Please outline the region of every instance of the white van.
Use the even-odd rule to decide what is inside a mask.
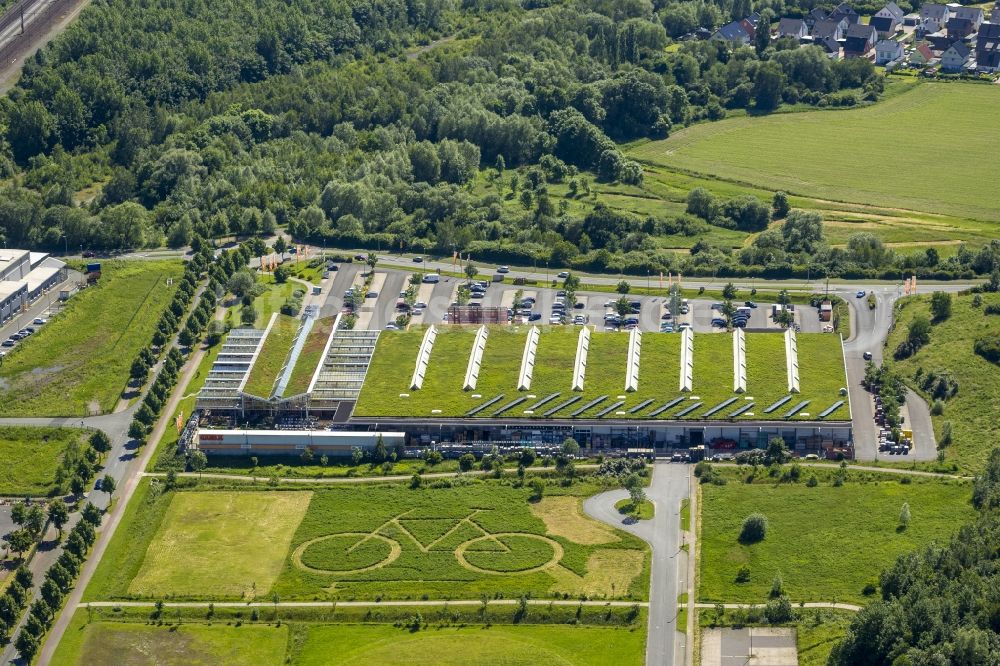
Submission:
[[[440,275],[432,273],[424,276],[422,280],[423,283],[438,283],[440,280]]]

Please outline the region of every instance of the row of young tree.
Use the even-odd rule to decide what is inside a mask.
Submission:
[[[70,531],[63,546],[63,551],[52,566],[47,570],[40,588],[40,594],[30,606],[28,616],[14,643],[22,659],[27,663],[31,663],[41,645],[42,639],[53,623],[74,583],[96,537],[96,529],[102,521],[102,512],[90,502],[81,510],[80,519]],[[16,584],[23,593],[25,600],[29,599],[33,581],[28,571],[26,575],[17,572],[11,588]],[[3,603],[0,599],[0,623],[5,622]],[[114,488],[113,479],[106,490],[110,494]]]

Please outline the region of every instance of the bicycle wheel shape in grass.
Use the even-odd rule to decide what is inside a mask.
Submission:
[[[395,561],[401,553],[402,549],[399,543],[393,539],[377,533],[359,533],[352,532],[326,535],[301,543],[293,553],[293,562],[299,567],[310,572],[324,574],[357,574],[385,567]]]
[[[556,541],[544,536],[528,533],[498,533],[483,535],[460,544],[455,550],[455,556],[463,567],[478,572],[496,575],[526,574],[545,570],[555,565],[562,559],[564,552],[562,546]]]

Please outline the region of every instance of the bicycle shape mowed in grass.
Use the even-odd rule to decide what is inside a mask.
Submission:
[[[468,526],[481,534],[459,544],[454,550],[454,555],[460,565],[468,570],[491,575],[521,575],[547,570],[557,565],[565,554],[562,545],[549,537],[525,532],[490,532],[472,519],[484,509],[474,509],[439,537],[425,546],[402,522],[410,510],[396,516],[369,532],[345,532],[329,534],[305,541],[293,551],[292,561],[298,568],[311,573],[326,575],[353,575],[380,569],[394,563],[403,552],[403,545],[396,539],[381,533],[390,526],[396,528],[422,553],[428,553],[462,526]],[[304,552],[317,548],[325,564],[323,568],[309,565],[303,561]]]

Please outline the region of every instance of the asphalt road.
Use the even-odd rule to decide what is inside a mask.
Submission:
[[[683,656],[677,654],[677,643],[684,640],[684,634],[677,630],[678,597],[682,590],[686,590],[686,558],[680,548],[681,533],[679,512],[681,500],[689,495],[690,466],[663,462],[654,464],[651,484],[646,490],[648,499],[654,502],[656,510],[653,520],[627,523],[614,507],[614,503],[629,496],[625,490],[608,491],[584,500],[584,511],[589,516],[635,535],[649,543],[652,549],[652,558],[646,662],[647,666],[671,666],[685,663]]]

